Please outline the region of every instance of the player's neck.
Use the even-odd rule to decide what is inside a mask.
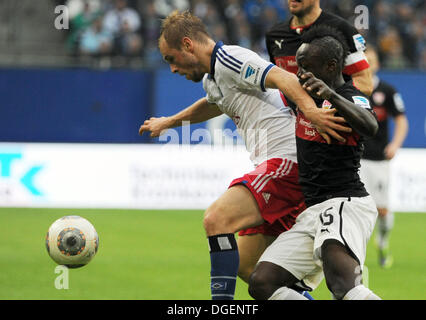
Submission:
[[[334,90],[344,85],[345,83],[345,81],[342,75],[340,73],[340,75],[331,80],[330,79],[330,83],[325,83],[328,85]]]
[[[214,48],[216,44],[212,39],[209,39],[207,44],[204,44],[200,46],[199,54],[198,56],[199,60],[206,71],[206,73],[211,73],[211,59],[213,52]]]
[[[291,21],[291,27],[302,27],[310,25],[316,21],[321,14],[323,10],[319,7],[313,7],[311,11],[302,16],[298,16],[294,15],[292,20]]]

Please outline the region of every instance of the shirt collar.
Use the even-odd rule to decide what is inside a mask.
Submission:
[[[215,46],[212,53],[211,57],[210,68],[210,75],[214,80],[215,67],[216,59],[216,55],[219,48],[223,46],[223,42],[222,41],[218,41]]]

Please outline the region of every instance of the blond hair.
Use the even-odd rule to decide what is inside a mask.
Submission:
[[[168,16],[162,21],[161,29],[160,34],[165,40],[169,47],[177,49],[181,49],[181,41],[183,37],[187,37],[193,40],[203,43],[207,43],[207,39],[211,37],[210,36],[207,31],[205,26],[201,20],[201,19],[187,11],[180,13],[177,9]]]

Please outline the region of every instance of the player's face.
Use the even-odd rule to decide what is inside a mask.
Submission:
[[[319,6],[319,0],[288,0],[288,4],[289,10],[293,15],[300,17],[302,17],[311,11],[314,6],[317,5]]]
[[[321,79],[325,81],[331,76],[327,69],[322,62],[322,59],[314,54],[311,49],[309,51],[309,44],[303,43],[299,48],[296,53],[296,61],[298,66],[298,70],[297,74],[300,78],[300,75],[307,72],[311,72],[315,77]]]
[[[169,64],[171,72],[180,74],[186,77],[186,79],[191,80],[197,82],[201,81],[204,77],[205,71],[203,71],[203,67],[195,56],[191,53],[186,50],[180,49],[170,48],[164,39],[165,38],[161,38],[159,44],[159,48],[164,60]]]

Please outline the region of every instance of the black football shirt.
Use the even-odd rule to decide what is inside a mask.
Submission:
[[[405,113],[405,109],[403,101],[400,95],[393,86],[375,77],[375,87],[371,96],[370,101],[372,105],[378,121],[379,127],[377,134],[372,138],[367,139],[364,143],[365,148],[363,156],[364,159],[380,161],[381,160],[385,160],[384,150],[389,141],[389,119]]]
[[[336,197],[361,197],[369,195],[361,181],[358,173],[360,166],[360,161],[363,150],[363,138],[353,130],[351,133],[343,133],[341,134],[346,140],[345,144],[333,139],[329,145],[322,137],[311,123],[300,111],[297,113],[296,128],[297,155],[299,170],[299,182],[305,197],[305,202],[308,207]],[[357,107],[365,108],[373,113],[367,96],[353,86],[352,81],[348,81],[343,85],[335,90],[341,96],[357,105]],[[318,99],[313,99],[319,108],[333,108],[333,106],[328,100]],[[294,107],[293,103],[287,99],[288,103]]]
[[[344,74],[349,75],[359,72],[369,67],[363,51],[365,50],[365,41],[361,34],[352,25],[342,18],[336,15],[323,11],[314,23],[310,25],[296,28],[291,27],[291,21],[292,17],[283,22],[274,25],[266,34],[266,44],[271,62],[284,69],[293,73],[297,73],[297,64],[295,59],[296,51],[301,45],[301,34],[313,26],[318,25],[327,25],[336,28],[344,34],[350,49],[350,53],[347,57],[345,63]]]

